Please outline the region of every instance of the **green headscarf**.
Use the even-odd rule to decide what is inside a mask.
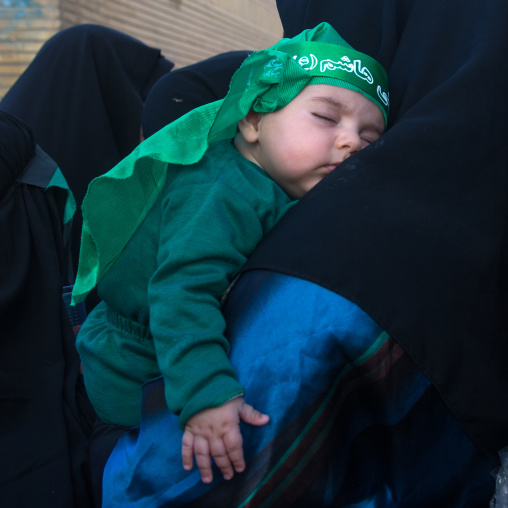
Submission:
[[[73,292],[73,304],[82,301],[119,257],[126,245],[153,205],[165,184],[167,163],[189,165],[198,162],[212,143],[235,137],[238,122],[252,109],[262,113],[277,111],[286,105],[308,84],[328,84],[358,91],[381,108],[386,122],[388,113],[388,77],[381,65],[369,56],[356,51],[327,23],[322,23],[313,29],[306,30],[292,39],[283,39],[270,48],[252,53],[233,76],[228,94],[224,99],[196,108],[165,127],[146,140],[110,171],[91,182],[82,206],[83,224],[78,272]]]

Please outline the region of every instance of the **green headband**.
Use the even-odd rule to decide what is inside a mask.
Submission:
[[[389,109],[388,76],[383,67],[374,59],[351,48],[338,46],[329,43],[311,42],[301,42],[278,47],[278,50],[293,55],[293,59],[307,72],[313,77],[308,84],[328,84],[348,88],[359,92],[372,101],[382,109],[386,125]]]
[[[312,84],[329,84],[358,91],[381,108],[386,122],[388,111],[388,81],[385,70],[373,59],[352,49],[328,23],[322,23],[313,29],[304,31],[293,39],[284,39],[270,48],[252,53],[244,62],[232,78],[228,94],[224,99],[199,107],[168,125],[143,142],[128,156],[107,173],[93,180],[90,184],[82,206],[83,224],[78,272],[73,294],[73,302],[82,301],[116,260],[157,199],[164,186],[168,164],[189,165],[198,162],[212,143],[222,140],[235,138],[237,123],[247,115],[251,109],[263,113],[273,112],[285,106],[306,86]]]

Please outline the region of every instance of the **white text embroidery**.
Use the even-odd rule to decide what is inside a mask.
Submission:
[[[348,56],[343,56],[340,60],[336,62],[330,59],[319,61],[313,53],[308,56],[302,56],[296,61],[306,70],[313,70],[319,63],[319,70],[323,73],[328,70],[332,70],[339,69],[348,72],[353,73],[370,84],[374,82],[373,76],[367,67],[363,66],[361,60],[354,60],[352,63]],[[292,58],[297,59],[297,54]]]

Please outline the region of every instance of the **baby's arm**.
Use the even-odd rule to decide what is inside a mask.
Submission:
[[[184,434],[182,440],[182,456],[184,469],[191,470],[193,463],[193,455],[196,455],[196,463],[201,473],[203,483],[210,483],[213,479],[211,464],[211,456],[226,480],[232,479],[235,471],[239,473],[244,471],[245,467],[243,452],[243,442],[239,426],[240,420],[248,424],[260,426],[267,424],[270,417],[261,413],[246,403],[242,397],[237,397],[216,408],[207,409],[196,414],[186,422]]]
[[[179,425],[185,432],[182,455],[186,467],[191,468],[194,454],[204,481],[212,481],[210,462],[212,455],[225,476],[231,478],[235,467],[238,472],[244,467],[242,441],[238,421],[262,425],[268,422],[268,417],[263,417],[241,399],[232,399],[244,392],[228,359],[230,345],[225,335],[226,324],[220,308],[221,295],[263,236],[265,226],[259,211],[239,192],[218,182],[207,184],[178,186],[163,199],[161,206],[162,216],[157,260],[158,266],[149,284],[150,328],[153,335],[159,368],[164,377],[166,402],[170,411],[179,415]]]

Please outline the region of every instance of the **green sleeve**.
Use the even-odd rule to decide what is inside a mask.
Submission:
[[[263,225],[258,212],[243,195],[216,181],[214,184],[196,184],[172,191],[163,199],[158,260],[158,268],[149,284],[150,329],[153,335],[159,367],[164,377],[166,401],[170,410],[179,415],[179,424],[182,429],[187,419],[203,409],[215,407],[244,392],[228,359],[229,344],[224,336],[225,326],[219,303],[221,295],[263,236]]]

